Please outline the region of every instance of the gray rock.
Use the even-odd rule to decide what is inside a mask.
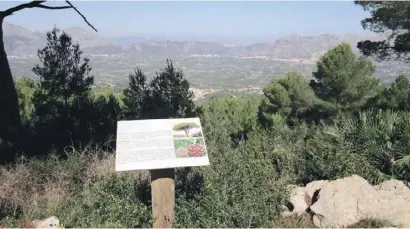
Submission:
[[[62,228],[62,227],[58,218],[54,216],[53,216],[43,220],[38,220],[32,221],[33,226],[36,228]]]
[[[305,187],[305,191],[308,196],[312,199],[314,197],[314,193],[318,190],[320,190],[324,185],[325,184],[329,182],[330,181],[324,180],[317,180],[319,181],[315,181],[308,183]]]
[[[305,189],[304,187],[292,186],[290,195],[289,204],[291,204],[293,208],[291,212],[286,212],[282,214],[285,215],[296,214],[299,216],[305,213],[305,212],[309,206],[306,202],[306,196]]]
[[[369,218],[375,218],[388,220],[397,226],[404,227],[409,227],[409,188],[405,186],[402,182],[393,180],[385,182],[375,187],[371,186],[366,180],[354,174],[353,176],[328,182],[324,182],[319,193],[318,200],[309,208],[313,213],[313,220],[315,225],[319,227],[344,227],[356,223],[362,219]]]
[[[390,180],[384,182],[378,186],[374,187],[377,191],[377,195],[376,199],[379,200],[375,204],[375,211],[373,211],[375,217],[389,220],[393,224],[398,227],[410,227],[410,190],[403,182],[396,180]]]
[[[313,201],[314,193],[318,190],[320,190],[322,186],[328,182],[329,181],[322,180],[318,180],[320,181],[314,181],[308,184],[304,187],[300,187],[293,185],[288,186],[288,187],[290,191],[290,197],[289,202],[288,204],[292,206],[292,211],[289,211],[284,205],[285,211],[281,214],[284,216],[291,215],[295,214],[299,216],[305,213],[308,208],[309,208]]]

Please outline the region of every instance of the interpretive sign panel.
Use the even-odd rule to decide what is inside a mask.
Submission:
[[[158,119],[125,121],[118,121],[117,128],[116,155],[116,171],[140,170],[159,169],[194,166],[204,166],[209,165],[209,161],[202,129],[199,118],[185,118],[183,119]]]

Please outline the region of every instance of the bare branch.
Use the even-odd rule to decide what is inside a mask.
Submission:
[[[94,31],[98,32],[96,28],[92,25],[90,24],[86,18],[76,7],[72,5],[70,1],[68,0],[64,1],[70,6],[51,6],[43,5],[42,3],[46,2],[46,0],[40,1],[35,0],[28,3],[21,4],[17,6],[8,9],[4,11],[0,11],[0,17],[4,18],[11,15],[15,12],[28,8],[40,8],[54,10],[66,9],[70,9],[71,8],[75,10]]]
[[[65,9],[69,9],[73,7],[69,6],[55,6],[57,7],[42,5],[41,4],[36,7],[41,8],[54,10]]]
[[[69,6],[56,6],[56,7],[44,5],[41,4],[47,1],[30,1],[32,2],[22,4],[15,7],[10,8],[5,11],[4,11],[1,13],[3,17],[5,17],[11,15],[15,12],[19,11],[23,9],[30,8],[40,8],[53,10],[66,9],[73,8]]]
[[[37,6],[46,1],[30,1],[32,2],[21,4],[19,5],[8,9],[2,12],[2,16],[5,17],[13,14],[14,12],[19,11],[26,8],[32,8]]]
[[[79,12],[75,6],[73,6],[69,0],[66,0],[66,3],[78,13],[91,28],[97,32],[98,32],[96,28],[88,22],[85,16],[80,12]]]

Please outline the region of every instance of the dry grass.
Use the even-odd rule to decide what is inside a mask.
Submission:
[[[87,166],[87,170],[86,174],[89,179],[94,178],[101,178],[105,176],[110,173],[115,171],[115,155],[113,154],[107,154],[107,155],[103,157],[99,157],[99,155],[97,154],[92,154],[91,156],[90,154],[91,160],[91,161],[88,167]]]
[[[275,223],[273,226],[275,228],[316,228],[316,227],[313,223],[311,217],[308,213],[306,213],[300,216],[294,215],[279,218]]]
[[[282,217],[277,220],[273,226],[275,228],[318,228],[314,224],[312,220],[312,217],[307,213],[306,213],[301,216],[298,216],[294,215],[290,216]],[[370,219],[365,219],[361,220],[357,223],[348,226],[345,228],[380,228],[393,227],[393,226],[389,221],[369,218]]]
[[[115,155],[98,151],[91,151],[88,149],[81,152],[71,153],[67,159],[63,160],[55,156],[51,156],[46,159],[33,159],[27,160],[23,158],[14,164],[0,167],[0,223],[5,215],[14,218],[20,218],[28,220],[42,219],[51,215],[59,209],[62,204],[71,199],[75,199],[84,190],[87,185],[100,180],[115,172]],[[149,179],[149,174],[146,172],[121,172],[119,176],[130,176],[136,179],[141,180]]]
[[[393,227],[393,226],[389,221],[377,219],[369,218],[368,219],[364,219],[360,221],[359,222],[349,226],[346,228],[378,228]]]

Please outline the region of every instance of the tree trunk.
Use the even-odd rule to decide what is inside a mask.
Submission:
[[[21,122],[19,110],[18,98],[16,89],[14,83],[8,60],[4,45],[3,34],[3,24],[4,16],[0,14],[0,107],[0,142],[5,141],[16,143],[20,142],[19,141],[19,133],[21,129]]]

